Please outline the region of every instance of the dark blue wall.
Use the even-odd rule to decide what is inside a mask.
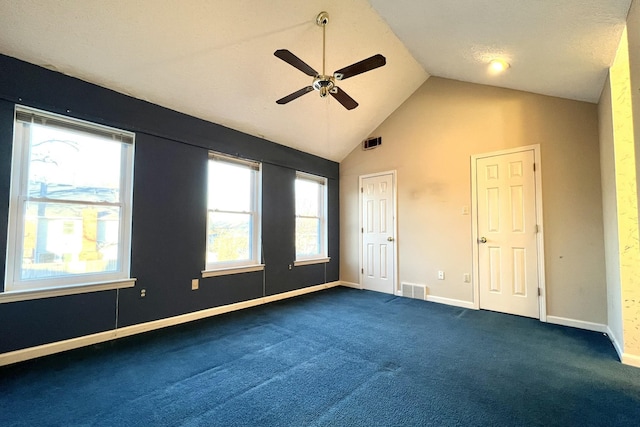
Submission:
[[[135,288],[0,304],[0,353],[108,330],[117,326],[121,327],[338,280],[339,276],[339,221],[338,164],[327,160],[189,116],[11,58],[0,55],[0,259],[6,260],[6,248],[14,104],[20,104],[136,132],[131,273],[137,280]],[[262,240],[265,271],[200,279],[200,290],[191,291],[191,279],[200,278],[205,256],[207,157],[209,149],[263,162]],[[294,182],[296,169],[329,178],[329,250],[331,263],[290,268],[294,258]],[[0,277],[4,278],[5,264],[0,264]],[[140,298],[140,288],[146,289],[146,298]]]

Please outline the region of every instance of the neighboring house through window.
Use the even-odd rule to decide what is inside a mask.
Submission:
[[[261,167],[260,163],[210,152],[208,167],[208,179],[206,249],[206,266],[202,277],[262,270],[264,266],[261,262],[261,219],[260,212],[261,200],[260,173]]]
[[[296,210],[295,227],[295,242],[296,256],[295,265],[302,265],[329,261],[327,253],[327,178],[301,172],[297,172],[295,183],[295,206]]]
[[[1,299],[7,299],[8,294],[27,293],[37,297],[134,286],[134,279],[130,279],[131,218],[134,135],[133,133],[16,105],[15,116],[5,289]]]

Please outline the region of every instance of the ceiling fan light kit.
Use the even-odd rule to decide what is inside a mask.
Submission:
[[[313,78],[312,84],[288,95],[276,101],[279,104],[285,104],[296,99],[305,94],[314,90],[319,92],[320,97],[324,98],[329,94],[347,109],[351,110],[357,107],[358,103],[345,92],[336,85],[336,81],[341,81],[354,76],[380,67],[386,65],[386,58],[379,54],[373,56],[338,70],[331,75],[325,74],[325,49],[326,45],[325,40],[325,34],[326,26],[329,21],[329,16],[327,12],[320,12],[316,18],[316,24],[323,28],[323,60],[322,73],[319,73],[291,52],[285,49],[275,50],[274,55],[284,61]]]
[[[496,59],[491,60],[489,64],[491,68],[494,72],[499,73],[503,72],[510,68],[510,64],[505,60],[500,58],[496,58]]]

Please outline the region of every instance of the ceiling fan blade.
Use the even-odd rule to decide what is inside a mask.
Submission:
[[[380,54],[375,55],[363,60],[343,68],[334,72],[334,76],[336,80],[344,80],[354,76],[374,69],[386,65],[386,58]]]
[[[291,101],[296,99],[301,96],[309,92],[314,90],[312,86],[308,86],[304,88],[303,88],[284,97],[276,101],[277,104],[285,104]]]
[[[359,104],[353,99],[345,92],[338,87],[334,87],[334,88],[330,93],[334,98],[344,106],[347,110],[351,110],[357,107]]]
[[[308,75],[314,77],[319,74],[315,70],[295,55],[288,50],[284,49],[279,49],[274,52],[274,55],[279,58]]]

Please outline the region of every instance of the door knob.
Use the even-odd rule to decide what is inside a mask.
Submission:
[[[391,242],[394,241],[394,238],[392,237],[389,237],[388,236],[387,241]]]
[[[486,243],[487,241],[486,237],[480,237],[478,240],[479,243]]]

